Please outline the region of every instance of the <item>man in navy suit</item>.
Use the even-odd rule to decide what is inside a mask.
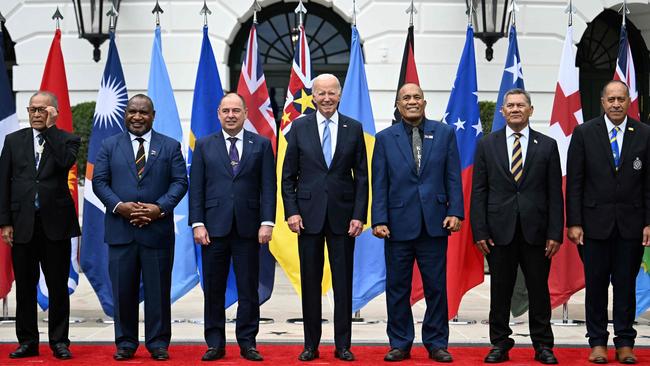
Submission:
[[[510,359],[508,354],[514,345],[509,324],[512,295],[519,265],[524,273],[530,307],[529,316],[530,335],[535,351],[534,358],[544,364],[556,364],[557,360],[552,351],[554,340],[550,322],[551,308],[548,281],[552,258],[559,249],[563,236],[563,213],[562,174],[558,149],[555,140],[530,128],[529,119],[533,112],[529,94],[521,89],[513,89],[505,93],[501,112],[506,120],[506,127],[488,135],[479,141],[476,151],[473,175],[470,216],[473,235],[476,245],[486,257],[489,264],[491,277],[489,327],[490,340],[493,346],[484,360],[487,363],[500,363]]]
[[[650,158],[650,128],[626,115],[631,102],[627,84],[620,81],[610,81],[602,89],[601,104],[605,114],[575,127],[568,151],[566,193],[567,237],[578,245],[584,264],[586,292],[585,297],[585,311],[587,334],[592,350],[588,361],[595,363],[607,363],[608,323],[608,285],[612,283],[614,300],[612,309],[616,352],[616,359],[622,363],[631,364],[638,362],[633,350],[637,333],[633,328],[636,307],[635,294],[636,279],[642,259],[644,247],[650,246]]]
[[[231,258],[234,266],[238,296],[236,335],[242,358],[253,361],[263,361],[262,357],[256,348],[256,338],[259,328],[259,305],[258,290],[259,268],[259,246],[270,241],[274,224],[277,188],[274,157],[270,140],[242,128],[248,114],[244,99],[236,93],[229,93],[222,98],[218,111],[222,130],[198,140],[195,146],[190,175],[189,224],[193,226],[194,240],[201,245],[204,285],[204,299],[205,337],[208,348],[202,359],[207,362],[225,357],[225,294]]]
[[[354,361],[354,356],[350,350],[351,342],[353,258],[355,238],[360,235],[367,217],[368,193],[368,170],[362,124],[337,112],[341,91],[340,83],[333,74],[321,74],[313,80],[313,100],[317,107],[317,112],[295,120],[288,135],[288,142],[282,173],[282,194],[286,219],[290,229],[298,234],[298,241],[305,343],[303,352],[299,356],[300,361],[310,361],[319,357],[318,348],[321,336],[321,286],[324,262],[324,244],[326,238],[334,292],[334,319],[335,357],[345,361]]]
[[[138,345],[138,303],[141,278],[144,286],[145,316],[145,345],[154,360],[167,360],[171,333],[170,294],[174,243],[175,239],[174,230],[173,210],[187,191],[187,179],[185,163],[179,142],[152,130],[155,113],[153,103],[147,95],[137,94],[128,101],[125,116],[126,132],[105,139],[98,154],[94,170],[93,191],[106,207],[105,222],[105,240],[108,245],[109,273],[113,290],[116,352],[113,356],[116,361],[131,360]]]
[[[422,339],[431,359],[441,362],[452,362],[452,357],[447,350],[449,329],[446,289],[446,266],[447,238],[451,231],[458,231],[464,216],[459,154],[453,128],[439,122],[426,119],[424,115],[426,104],[422,90],[418,85],[409,83],[400,88],[396,104],[403,120],[377,134],[372,162],[372,222],[374,235],[385,240],[386,276],[386,295],[388,318],[387,331],[391,348],[385,357],[385,361],[401,361],[409,358],[414,336],[414,329],[410,298],[414,261],[417,260],[422,279],[427,307],[422,327]]]

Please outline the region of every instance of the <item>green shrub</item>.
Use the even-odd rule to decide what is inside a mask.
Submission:
[[[484,136],[491,132],[492,126],[496,105],[496,103],[491,101],[479,101],[480,114],[480,118],[482,125]]]
[[[79,149],[77,158],[78,180],[79,184],[83,186],[85,177],[89,138],[92,127],[93,118],[96,102],[82,102],[72,107],[72,114],[74,134],[81,138],[81,144]]]

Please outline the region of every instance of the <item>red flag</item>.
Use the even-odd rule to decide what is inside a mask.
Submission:
[[[549,134],[557,141],[563,172],[563,188],[565,188],[566,178],[566,165],[567,153],[571,136],[575,127],[583,122],[579,85],[578,71],[575,65],[575,57],[573,51],[572,28],[570,25],[567,30],[556,88],[550,125]],[[553,258],[548,282],[551,299],[552,309],[564,303],[575,293],[585,287],[583,266],[576,247],[568,238],[565,227],[563,244],[558,252]]]
[[[276,126],[261,61],[259,57],[256,30],[255,24],[253,24],[250,31],[247,50],[243,64],[238,84],[237,91],[243,97],[246,102],[248,110],[248,117],[245,124],[247,128],[271,140],[274,153],[277,151]]]
[[[402,86],[407,83],[413,83],[419,85],[419,79],[414,57],[414,27],[412,24],[408,29],[403,55],[398,83],[396,91],[396,101],[397,99],[397,94]],[[396,106],[394,112],[394,118],[393,123],[397,123],[401,120],[401,116]]]
[[[636,80],[635,69],[631,50],[626,31],[625,23],[622,24],[619,45],[619,51],[617,60],[615,73],[613,79],[624,82],[628,86],[631,102],[628,111],[628,116],[637,120],[640,120],[638,93],[636,85]]]

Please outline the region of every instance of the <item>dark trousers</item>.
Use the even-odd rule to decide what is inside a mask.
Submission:
[[[238,235],[235,228],[225,237],[211,237],[209,245],[201,246],[204,290],[204,336],[208,347],[221,348],[226,346],[225,325],[225,296],[231,259],[233,263],[237,288],[238,302],[236,320],[236,335],[239,346],[244,349],[256,346],[256,339],[259,329],[259,300],[258,291],[259,269],[259,255],[260,245],[256,238],[243,238]]]
[[[144,295],[145,347],[150,351],[160,348],[168,348],[171,337],[171,312],[170,307],[171,275],[173,260],[173,245],[163,248],[154,248],[145,246],[136,242],[132,242],[124,245],[109,245],[108,253],[109,257],[109,275],[111,280],[114,304],[114,313],[115,343],[118,348],[136,349],[139,345],[138,336],[138,329],[140,281],[142,280]]]
[[[590,346],[606,346],[609,334],[607,330],[608,318],[607,308],[608,304],[608,291],[610,280],[613,287],[613,317],[615,338],[614,343],[617,348],[625,346],[634,346],[636,332],[633,327],[636,308],[636,296],[635,292],[636,278],[639,270],[644,248],[641,244],[641,238],[629,240],[621,238],[616,228],[611,237],[605,240],[599,240],[584,238],[584,246],[579,246],[584,265],[586,290],[585,297],[586,325]]]
[[[70,270],[71,248],[70,239],[54,241],[48,239],[43,231],[41,217],[37,214],[35,218],[34,233],[30,243],[15,243],[12,249],[13,268],[16,285],[16,333],[19,344],[39,344],[39,335],[37,321],[37,286],[40,274],[39,267],[40,263],[48,289],[49,296],[48,331],[49,343],[51,347],[59,343],[70,344],[69,337],[69,324],[70,304],[67,284]]]
[[[317,234],[308,234],[302,233],[298,237],[298,243],[300,266],[304,336],[306,348],[318,349],[322,331],[321,321],[322,309],[322,289],[321,284],[323,275],[325,239],[327,241],[328,255],[331,271],[334,300],[334,340],[336,349],[351,348],[352,294],[352,286],[354,251],[355,239],[347,235],[337,235],[332,232],[327,221],[322,232]]]
[[[512,296],[517,274],[517,267],[520,266],[524,275],[528,292],[529,308],[529,325],[532,342],[535,350],[542,346],[553,348],[554,344],[554,338],[550,323],[551,315],[550,296],[548,286],[548,282],[551,260],[545,257],[545,245],[532,245],[526,242],[523,236],[520,223],[518,223],[512,242],[506,245],[489,246],[490,252],[487,256],[491,278],[490,299],[489,328],[490,340],[493,346],[506,350],[511,349],[514,345],[514,340],[509,337],[512,333],[509,323]]]
[[[422,327],[422,341],[425,347],[430,351],[447,347],[449,334],[446,283],[446,265],[447,237],[430,237],[423,228],[423,232],[417,239],[409,241],[394,241],[389,239],[385,241],[386,283],[386,296],[388,320],[387,331],[391,348],[396,348],[406,351],[411,349],[415,335],[413,318],[410,301],[413,267],[416,259],[421,274],[426,305],[426,309]]]

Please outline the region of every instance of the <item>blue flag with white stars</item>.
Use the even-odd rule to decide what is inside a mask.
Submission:
[[[505,117],[500,113],[502,107],[504,94],[511,89],[516,88],[525,89],[522,66],[518,48],[516,29],[515,25],[512,25],[509,32],[509,43],[503,75],[501,81],[499,92],[496,104],[495,112],[492,127],[493,132],[505,127]]]

